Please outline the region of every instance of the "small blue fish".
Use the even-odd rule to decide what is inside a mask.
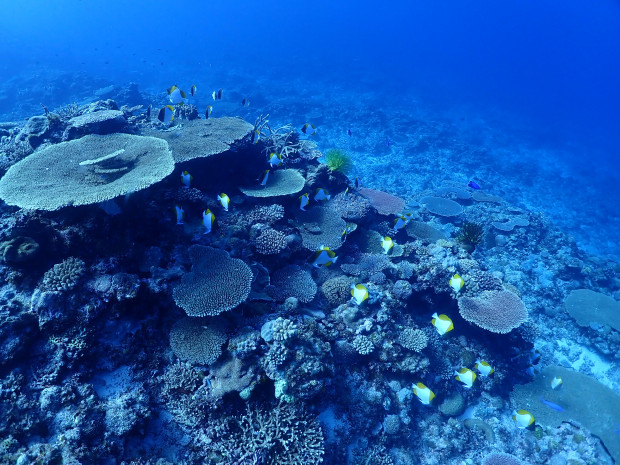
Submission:
[[[550,401],[543,399],[545,398],[540,397],[541,402],[550,408],[556,411],[561,412],[565,411],[565,409],[559,405]]]
[[[386,146],[389,147],[391,146],[391,142],[389,138],[390,137],[386,137]]]
[[[470,180],[467,185],[471,188],[475,190],[477,190],[481,189],[480,185],[474,181],[472,180]]]
[[[361,178],[357,177],[355,179],[355,187],[356,189],[360,189],[362,186]]]
[[[351,137],[352,135],[352,133],[350,127],[347,131],[348,136]]]

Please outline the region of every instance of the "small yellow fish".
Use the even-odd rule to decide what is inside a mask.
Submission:
[[[281,165],[283,163],[281,154],[273,153],[271,153],[268,158],[268,162],[271,166],[272,167]]]
[[[368,299],[369,295],[368,290],[364,285],[360,284],[355,285],[351,283],[351,294],[358,306],[359,305]]]
[[[557,376],[553,378],[551,382],[551,388],[555,390],[556,390],[560,389],[563,383],[563,381],[561,377],[557,377]]]
[[[217,198],[220,203],[225,210],[226,211],[228,211],[229,207],[230,199],[225,193],[222,193],[218,195]]]
[[[423,383],[419,382],[413,386],[413,391],[422,404],[426,405],[430,405],[435,397],[435,394],[427,387]]]
[[[174,119],[174,108],[170,105],[165,105],[165,106],[161,108],[158,114],[158,119],[162,122],[172,122]]]
[[[533,415],[527,410],[521,409],[517,411],[513,411],[512,418],[520,429],[525,429],[531,427],[534,423],[535,420]]]
[[[213,109],[214,108],[210,105],[209,104],[206,108],[205,115],[205,119],[208,119],[212,113]]]
[[[393,241],[390,237],[386,236],[381,239],[381,246],[384,250],[384,254],[388,254],[388,252],[392,249],[394,245]]]
[[[453,323],[451,319],[447,315],[443,314],[439,315],[437,313],[433,313],[431,322],[438,332],[442,336],[454,329]]]
[[[300,210],[305,211],[306,211],[305,208],[309,203],[309,195],[308,193],[304,193],[299,197],[300,205]]]
[[[404,216],[398,216],[394,221],[394,230],[397,231],[405,227],[408,223],[408,219]]]
[[[313,124],[309,123],[305,123],[302,127],[301,130],[304,134],[309,135],[316,135],[316,126]]]
[[[215,221],[215,217],[214,214],[209,210],[211,209],[206,209],[203,213],[203,226],[205,227],[205,231],[204,234],[209,234]]]
[[[181,180],[185,188],[189,188],[191,185],[192,180],[193,182],[193,176],[188,173],[188,171],[184,171],[181,175]]]
[[[181,225],[185,223],[183,223],[184,215],[184,209],[182,208],[177,205],[175,206],[176,214],[177,225]]]
[[[315,254],[314,259],[312,265],[317,268],[324,266],[330,266],[336,262],[338,258],[335,253],[325,246],[321,246]]]
[[[476,379],[476,374],[471,370],[464,367],[454,372],[456,380],[462,383],[464,387],[468,389],[472,387]]]
[[[455,275],[450,279],[449,283],[450,287],[452,287],[453,290],[458,293],[462,288],[464,284],[464,280],[457,274],[453,274]]]
[[[193,96],[195,96],[197,91],[197,87],[196,85],[192,85],[190,89],[190,94]]]
[[[494,370],[491,365],[487,362],[482,360],[477,360],[475,363],[475,368],[477,369],[481,376],[485,377],[491,375],[494,371]]]
[[[317,188],[315,192],[314,199],[314,201],[326,201],[330,200],[331,197],[326,189],[321,188]]]
[[[170,102],[174,105],[178,104],[182,104],[184,103],[184,99],[186,99],[186,95],[185,92],[180,89],[175,85],[174,85],[168,89],[167,90]]]

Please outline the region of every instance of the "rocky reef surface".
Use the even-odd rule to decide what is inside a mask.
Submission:
[[[542,214],[516,207],[496,195],[448,178],[436,187],[402,196],[358,186],[342,172],[319,160],[323,155],[310,138],[288,126],[274,127],[263,117],[252,124],[236,118],[200,119],[191,104],[181,107],[171,126],[148,116],[140,105],[119,107],[112,99],[0,125],[1,210],[0,231],[0,462],[10,464],[310,464],[319,463],[384,464],[606,464],[619,459],[617,417],[603,415],[604,405],[619,405],[617,302],[608,297],[618,291],[618,263],[588,256]],[[513,410],[531,411],[536,421],[526,429],[513,420]],[[417,382],[431,389],[435,396],[428,406],[415,393]],[[455,378],[463,367],[478,374],[470,386]],[[433,314],[449,317],[454,328],[442,334]],[[566,386],[557,392],[550,386],[550,376],[562,376]],[[361,300],[351,293],[357,284],[368,292]],[[484,360],[494,369],[488,376],[479,368]]]

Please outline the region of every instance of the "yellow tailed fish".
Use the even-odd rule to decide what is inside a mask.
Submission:
[[[436,329],[440,335],[444,335],[450,331],[452,331],[454,328],[452,320],[445,314],[438,315],[437,313],[433,313],[432,318],[432,324]]]
[[[559,390],[563,383],[563,382],[561,377],[557,377],[557,376],[553,378],[551,382],[551,388],[555,390]]]
[[[170,105],[165,105],[165,106],[161,108],[158,114],[158,120],[165,123],[166,122],[172,122],[174,118],[174,108]]]
[[[330,266],[336,262],[338,258],[335,253],[325,246],[321,246],[315,254],[314,259],[312,265],[317,268],[323,266]]]
[[[408,223],[408,222],[407,218],[403,216],[398,216],[394,221],[394,230],[397,231],[405,227]]]
[[[317,188],[315,192],[314,199],[314,201],[326,201],[330,200],[331,197],[326,189],[322,188]]]
[[[535,421],[534,416],[528,411],[523,409],[513,411],[512,418],[515,422],[518,428],[525,429],[533,426]]]
[[[299,197],[300,205],[300,210],[305,211],[306,211],[305,208],[309,203],[309,195],[308,193],[304,193]]]
[[[174,105],[184,103],[184,99],[186,99],[186,95],[185,92],[180,89],[175,85],[174,85],[168,89],[167,90],[170,102]]]
[[[481,376],[485,377],[491,375],[494,371],[494,370],[491,365],[487,362],[482,360],[477,360],[475,363],[475,368],[477,369]]]
[[[205,119],[208,119],[211,114],[213,110],[213,107],[210,105],[209,104],[206,108],[205,115]]]
[[[456,380],[461,382],[465,388],[471,388],[476,380],[476,374],[471,370],[464,367],[454,372]]]
[[[193,180],[193,176],[188,173],[188,171],[184,171],[181,175],[181,180],[185,188],[189,188]]]
[[[413,386],[413,391],[416,396],[422,404],[426,405],[430,405],[435,397],[435,394],[427,387],[423,383],[419,382]]]
[[[226,211],[228,211],[230,200],[230,198],[224,193],[222,193],[218,195],[217,198],[220,203],[225,210]]]
[[[453,290],[458,293],[462,288],[464,284],[464,280],[457,274],[453,274],[455,275],[450,279],[449,283],[450,287],[452,287]]]
[[[394,245],[393,241],[390,237],[386,236],[381,239],[381,246],[384,250],[384,254],[388,254],[388,252],[392,249]]]
[[[268,162],[271,166],[272,167],[281,165],[283,163],[281,154],[273,153],[273,152],[269,155],[268,160]]]
[[[270,171],[271,170],[265,170],[262,175],[262,178],[259,185],[266,186],[268,179]]]
[[[176,213],[176,215],[177,225],[181,225],[185,223],[183,223],[184,217],[184,210],[183,208],[176,205],[175,207]]]
[[[211,232],[213,225],[215,221],[215,217],[213,213],[207,208],[203,213],[203,226],[205,227],[205,231],[204,234],[208,234]]]
[[[304,134],[309,135],[316,135],[316,126],[313,124],[309,123],[305,123],[302,127],[301,130]]]
[[[369,295],[368,290],[364,285],[360,284],[355,285],[351,283],[351,294],[358,306],[359,305],[368,299]]]
[[[192,85],[190,89],[190,93],[193,97],[194,96],[196,95],[197,89],[196,85]]]

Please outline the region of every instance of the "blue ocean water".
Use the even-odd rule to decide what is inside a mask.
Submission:
[[[620,237],[620,111],[620,1],[597,1],[444,2],[394,1],[385,4],[365,1],[257,2],[246,0],[184,1],[0,0],[0,83],[0,122],[19,122],[71,104],[84,105],[113,96],[119,105],[160,107],[169,102],[166,89],[175,84],[188,91],[193,84],[199,90],[191,100],[202,118],[207,105],[213,105],[213,117],[238,116],[253,124],[260,115],[268,115],[273,125],[315,123],[318,150],[343,149],[352,157],[351,181],[358,177],[364,187],[388,192],[404,199],[407,209],[418,210],[428,197],[448,192],[451,199],[473,179],[485,194],[503,199],[505,208],[489,208],[470,217],[493,232],[495,248],[477,252],[487,271],[481,289],[499,279],[516,292],[530,311],[531,324],[506,344],[495,334],[465,332],[474,342],[431,340],[429,358],[436,368],[424,382],[445,383],[455,359],[468,361],[476,350],[505,370],[497,385],[484,385],[485,400],[466,393],[468,410],[441,423],[416,410],[413,420],[383,399],[369,378],[379,379],[379,357],[347,375],[351,397],[361,397],[386,417],[366,424],[338,404],[317,407],[332,463],[472,463],[493,450],[516,453],[508,437],[490,441],[488,429],[505,433],[509,420],[495,414],[509,410],[509,381],[525,385],[536,367],[530,352],[535,347],[552,353],[544,362],[584,373],[617,391],[620,381],[617,368],[618,328],[613,322],[582,322],[563,310],[568,293],[584,287],[620,300]],[[73,364],[65,370],[75,377],[46,374],[44,382],[27,381],[50,405],[63,399],[70,404],[79,383],[91,384],[104,404],[81,416],[116,425],[106,450],[120,458],[99,463],[154,463],[157,457],[190,465],[206,458],[195,451],[216,440],[205,432],[188,435],[193,418],[181,427],[171,425],[177,412],[169,405],[143,422],[136,420],[157,402],[133,382],[130,367],[107,360],[105,367],[89,368],[86,382]],[[109,312],[125,326],[102,325],[101,339],[136,342],[140,369],[173,384],[169,358],[149,365],[145,340],[157,331],[168,332],[172,323],[149,321],[148,305],[165,315],[157,299],[141,295],[139,311],[120,304]],[[38,426],[35,439],[23,437],[5,443],[13,464],[35,459],[27,444],[89,444],[74,438],[79,434],[52,416],[51,426]],[[447,296],[415,288],[412,306],[426,314],[452,312],[457,330],[467,325]],[[514,245],[495,252],[511,235],[491,224],[519,216],[529,218],[528,246]],[[32,289],[6,266],[2,280],[6,288],[2,302],[8,315],[16,294],[29,303]],[[457,259],[429,246],[424,252],[435,260],[417,281],[434,283],[436,267],[453,270]],[[380,311],[365,316],[354,333],[369,340],[385,322]],[[543,454],[521,449],[518,455],[537,464],[563,454],[550,446]],[[392,379],[383,387],[402,403],[412,395],[404,383]],[[544,432],[547,441],[580,435],[566,423]],[[411,424],[407,439],[422,450],[415,456],[392,442]],[[544,399],[583,422],[562,396],[552,391]],[[257,312],[247,317],[249,328],[258,331],[270,313],[257,304]],[[161,273],[147,284],[160,291],[180,275]],[[169,395],[207,385],[206,370]],[[445,236],[457,237],[460,225],[430,221]],[[19,386],[20,369],[0,366],[2,376]],[[580,463],[594,456],[595,440],[588,435]],[[102,274],[124,260],[120,254],[95,268]],[[368,279],[372,304],[379,307],[378,282]],[[347,362],[355,358],[333,342],[332,351]],[[264,397],[266,377],[257,375],[256,397]],[[234,463],[272,463],[259,454]],[[123,431],[123,422],[140,425],[140,435]],[[2,231],[21,225],[18,219],[6,219]],[[177,363],[175,374],[181,378],[192,370]],[[419,324],[418,317],[405,316],[399,325]],[[114,226],[130,228],[141,222],[133,218]],[[524,447],[533,443],[514,434],[514,444]],[[210,93],[221,88],[225,98],[215,103]],[[300,328],[314,313],[292,319]],[[491,428],[470,422],[486,415]],[[584,423],[610,447],[611,438],[593,429]],[[185,398],[184,411],[201,410]],[[32,265],[41,275],[52,263]],[[150,253],[157,256],[155,241],[149,237]],[[462,438],[447,445],[440,442],[452,436]],[[370,225],[385,234],[379,219]],[[74,386],[57,393],[51,386]],[[131,415],[119,406],[133,404]],[[128,401],[127,386],[137,394]],[[285,266],[274,260],[266,268]],[[113,441],[129,437],[122,447]],[[521,353],[507,353],[509,344]],[[46,358],[40,347],[35,357]]]

